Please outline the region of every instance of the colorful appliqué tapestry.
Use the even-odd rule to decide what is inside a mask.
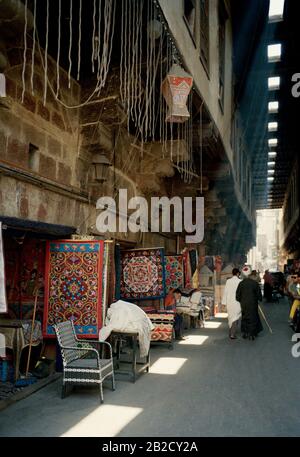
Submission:
[[[6,236],[4,240],[5,254],[5,264],[6,290],[8,305],[8,314],[13,319],[31,319],[33,314],[35,298],[37,294],[37,301],[36,320],[43,322],[44,300],[45,253],[45,241],[37,238],[32,238],[27,234],[20,243],[16,237]]]
[[[161,248],[154,248],[152,249],[140,249],[123,251],[119,251],[120,258],[118,264],[118,269],[119,297],[125,300],[128,299],[145,299],[164,298],[165,294],[165,279],[164,256],[164,250]]]
[[[165,256],[165,263],[166,285],[166,292],[168,293],[171,289],[175,289],[184,287],[184,279],[183,260],[182,255],[176,256]]]
[[[47,242],[46,257],[45,305],[44,324],[44,336],[54,336],[53,324],[71,319],[73,320],[77,335],[88,337],[97,337],[102,324],[102,298],[103,276],[103,265],[104,241],[81,241],[64,240],[60,241]]]

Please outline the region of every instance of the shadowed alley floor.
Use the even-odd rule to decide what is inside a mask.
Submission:
[[[227,319],[220,317],[206,323],[207,328],[187,331],[188,339],[175,345],[173,351],[161,346],[152,348],[152,368],[150,373],[144,375],[134,384],[120,377],[117,383],[117,389],[114,393],[108,388],[104,389],[104,405],[99,405],[98,388],[77,388],[64,400],[60,399],[61,379],[21,401],[0,412],[0,436],[131,436],[154,437],[223,436],[300,436],[300,390],[298,384],[300,377],[300,359],[291,357],[292,332],[288,326],[288,305],[283,301],[276,304],[264,304],[263,309],[275,333],[271,335],[264,324],[265,330],[256,341],[245,341],[240,337],[235,342],[228,339]]]

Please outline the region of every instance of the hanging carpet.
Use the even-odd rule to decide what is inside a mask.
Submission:
[[[103,265],[104,241],[84,241],[62,240],[63,241],[48,242],[46,250],[46,271],[45,292],[44,337],[54,336],[54,330],[52,326],[56,323],[71,319],[74,323],[77,334],[87,337],[97,337],[102,324],[102,311]]]
[[[164,248],[154,248],[152,249],[140,249],[123,251],[119,251],[119,259],[117,263],[117,278],[119,289],[119,296],[123,299],[153,299],[164,298],[165,294],[165,279],[164,256]]]
[[[175,289],[184,287],[184,276],[183,263],[183,259],[181,255],[175,256],[165,256],[165,264],[166,286],[166,293],[168,293],[171,289]]]

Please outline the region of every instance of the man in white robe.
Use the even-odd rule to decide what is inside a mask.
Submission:
[[[241,318],[241,307],[240,303],[236,299],[236,291],[241,281],[239,278],[239,270],[235,267],[232,272],[232,278],[228,279],[226,283],[222,301],[222,304],[227,306],[229,330],[229,335],[230,339],[237,339],[236,334],[238,326],[239,319]]]

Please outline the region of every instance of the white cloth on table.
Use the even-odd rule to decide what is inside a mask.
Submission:
[[[99,340],[106,340],[112,331],[126,332],[137,332],[139,336],[140,357],[145,357],[149,352],[151,336],[151,332],[154,328],[154,326],[144,311],[136,305],[122,300],[118,300],[109,307],[104,327],[99,330]]]
[[[233,277],[227,280],[226,283],[224,292],[222,300],[222,305],[226,305],[227,309],[228,317],[228,322],[230,329],[234,321],[235,322],[241,318],[241,307],[240,303],[236,299],[236,291],[238,286],[241,281],[237,276],[233,276]]]

